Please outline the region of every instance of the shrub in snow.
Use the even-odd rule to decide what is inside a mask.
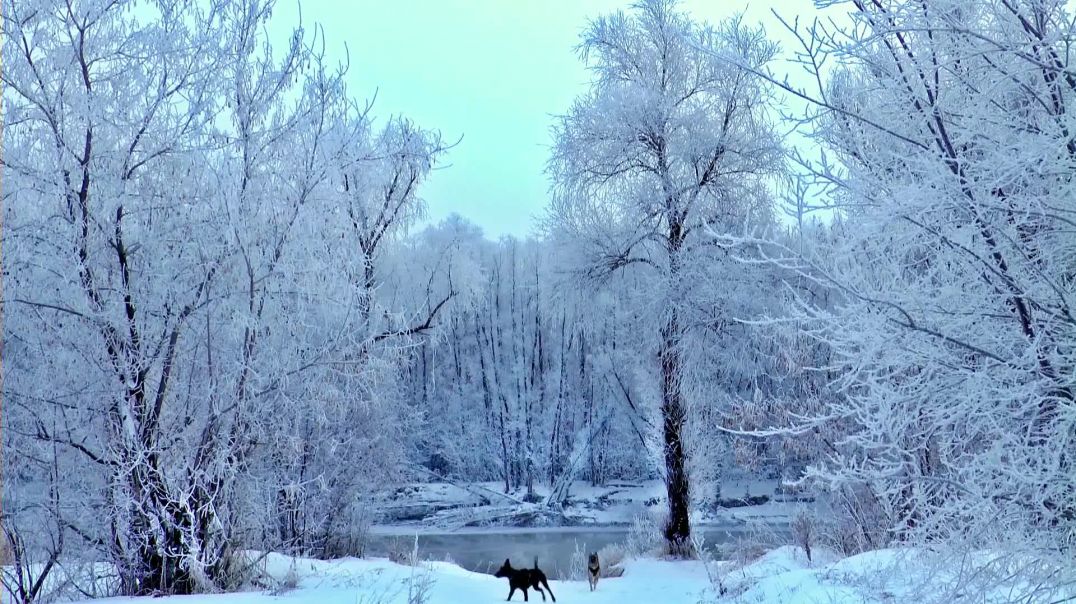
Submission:
[[[282,578],[278,579],[270,592],[273,595],[279,595],[289,591],[293,590],[298,586],[299,578],[296,565],[298,565],[294,557],[290,562],[288,571]]]
[[[728,591],[722,576],[722,570],[706,550],[704,538],[701,535],[697,534],[693,536],[692,546],[706,573],[709,582],[713,591],[719,596],[724,596]]]
[[[891,520],[878,503],[877,498],[872,490],[861,486],[848,485],[827,493],[818,499],[819,504],[818,519],[818,541],[826,547],[845,556],[849,556],[884,547],[890,542],[890,532]]]
[[[664,546],[664,541],[662,532],[663,520],[660,516],[655,517],[647,512],[633,517],[625,542],[625,552],[627,557],[639,557],[653,555],[662,551]]]
[[[568,579],[575,581],[582,581],[586,580],[587,572],[588,551],[586,551],[586,546],[576,541],[574,544],[572,553],[569,560],[568,571]]]
[[[622,565],[627,557],[627,545],[615,543],[606,545],[598,551],[602,577],[614,577],[621,576],[624,570]]]
[[[429,600],[430,594],[435,582],[435,577],[428,565],[420,564],[413,565],[412,571],[407,581],[407,604],[426,604]]]
[[[789,525],[794,544],[800,547],[804,550],[808,562],[812,562],[812,547],[816,542],[818,538],[818,524],[816,519],[811,513],[804,510],[800,510],[793,516]]]
[[[416,534],[410,538],[397,536],[393,538],[389,546],[388,557],[393,563],[409,566],[415,566],[419,565],[421,560],[419,555],[418,540],[418,535]]]

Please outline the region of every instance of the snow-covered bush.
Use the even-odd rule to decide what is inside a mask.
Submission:
[[[628,549],[626,544],[617,543],[613,543],[605,546],[598,550],[598,554],[600,563],[602,577],[613,577],[620,576],[623,571],[623,562],[628,559]]]
[[[789,527],[792,535],[793,543],[804,550],[808,562],[812,562],[812,548],[818,543],[818,536],[819,524],[818,520],[812,513],[802,510],[794,514],[790,521]]]
[[[728,590],[723,577],[723,571],[718,562],[714,560],[713,556],[707,551],[704,538],[697,534],[693,538],[692,546],[698,558],[704,569],[713,594],[718,597],[722,597],[726,595]]]
[[[299,577],[296,566],[297,564],[297,559],[292,559],[285,575],[277,580],[270,592],[273,595],[278,596],[293,590],[298,586],[299,581]]]
[[[655,555],[663,550],[663,539],[662,532],[663,520],[648,513],[643,513],[633,517],[624,545],[625,555],[629,558]]]
[[[407,581],[407,604],[428,604],[431,592],[436,580],[435,576],[429,566],[425,564],[417,564],[412,567],[411,573]]]
[[[586,545],[576,541],[573,546],[573,550],[569,559],[567,576],[570,580],[577,581],[582,581],[586,580],[587,574],[588,557],[590,552],[586,550]]]

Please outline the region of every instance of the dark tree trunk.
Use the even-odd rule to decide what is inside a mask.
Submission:
[[[685,411],[680,382],[682,363],[679,341],[680,337],[678,319],[675,312],[663,329],[661,348],[659,353],[662,377],[662,405],[664,456],[666,471],[666,481],[669,515],[664,533],[668,554],[679,557],[689,557],[691,552],[689,517],[690,486],[686,470],[686,457],[683,442]]]
[[[668,241],[670,293],[672,300],[669,317],[661,330],[661,342],[658,355],[661,367],[662,395],[663,443],[669,513],[664,533],[669,554],[678,557],[690,557],[692,553],[689,518],[690,485],[686,467],[686,453],[683,440],[686,411],[681,386],[681,378],[683,374],[682,342],[683,330],[676,305],[679,301],[680,255],[684,239],[684,231],[676,213],[670,211]],[[677,207],[670,196],[667,200],[667,206],[671,209]]]
[[[192,594],[197,587],[191,572],[182,563],[190,547],[184,543],[183,534],[192,530],[189,520],[166,495],[166,487],[161,480],[156,460],[152,458],[148,461],[149,469],[139,465],[125,477],[132,496],[140,505],[135,507],[131,524],[131,536],[134,543],[133,552],[126,556],[120,550],[118,558],[126,563],[120,574],[126,595],[140,596],[166,594]]]

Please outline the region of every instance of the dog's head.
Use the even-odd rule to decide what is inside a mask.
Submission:
[[[598,566],[599,562],[597,551],[589,554],[589,560],[588,562],[590,566]]]
[[[510,559],[506,559],[502,567],[495,572],[493,576],[500,578],[510,577],[512,574],[514,569],[512,567],[510,563]]]

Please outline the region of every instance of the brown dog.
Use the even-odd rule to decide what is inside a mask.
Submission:
[[[594,552],[589,555],[588,562],[588,579],[591,591],[595,592],[600,575],[600,565],[597,552]]]

